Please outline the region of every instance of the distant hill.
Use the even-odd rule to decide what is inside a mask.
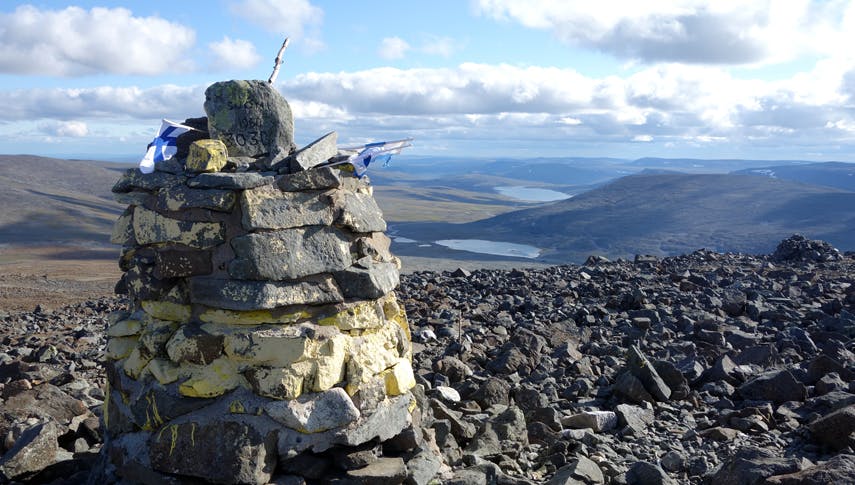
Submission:
[[[122,171],[131,166],[112,163],[80,160],[64,160],[26,155],[0,155],[0,243],[28,244],[35,243],[61,243],[76,241],[107,243],[114,222],[124,208],[113,200],[110,190]]]
[[[641,253],[661,255],[685,253],[701,248],[752,253],[769,253],[781,239],[796,232],[827,241],[842,249],[855,249],[855,193],[832,188],[739,174],[639,174],[625,177],[570,199],[534,208],[510,212],[481,221],[465,224],[408,224],[396,226],[402,236],[427,242],[440,233],[443,238],[480,239],[527,244],[546,249],[541,259],[552,262],[580,262],[593,253],[614,257]]]
[[[741,170],[734,173],[767,177],[838,188],[855,192],[855,163],[833,162],[825,162],[800,165],[780,165]]]

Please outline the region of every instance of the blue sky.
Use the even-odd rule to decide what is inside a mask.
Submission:
[[[204,88],[212,82],[228,79],[266,79],[284,36],[292,37],[276,86],[293,106],[298,144],[305,144],[333,129],[343,144],[413,136],[417,141],[409,152],[417,155],[515,157],[560,156],[742,158],[855,161],[855,4],[845,1],[649,1],[616,0],[582,1],[517,0],[429,1],[211,0],[206,2],[149,0],[121,2],[3,2],[0,6],[0,142],[0,153],[101,157],[141,155],[162,117],[176,120],[203,115]]]

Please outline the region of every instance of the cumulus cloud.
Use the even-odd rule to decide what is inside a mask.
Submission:
[[[48,135],[58,137],[84,137],[89,134],[89,130],[87,124],[81,121],[56,121],[52,120],[39,123],[38,127],[41,132]]]
[[[106,86],[77,89],[52,88],[23,89],[7,91],[0,91],[0,105],[5,106],[0,112],[0,121],[15,121],[37,119],[51,119],[63,121],[71,121],[79,119],[83,113],[90,119],[158,119],[162,117],[178,119],[191,116],[199,116],[202,112],[205,86],[194,86],[186,87],[170,85],[164,85],[145,89],[134,87],[114,87]]]
[[[183,60],[184,52],[195,43],[195,32],[188,27],[156,17],[135,17],[129,10],[122,8],[95,8],[88,10],[77,7],[68,7],[62,10],[48,10],[24,4],[10,13],[0,13],[0,73],[63,76],[77,76],[102,73],[153,75],[172,70]]]
[[[214,67],[218,69],[248,69],[257,65],[260,59],[255,47],[251,42],[240,39],[232,39],[227,36],[220,41],[210,43],[209,47],[214,56]]]
[[[855,112],[848,101],[847,80],[855,65],[831,67],[820,63],[811,71],[775,81],[739,79],[720,67],[659,63],[622,76],[588,77],[570,69],[465,63],[456,67],[407,69],[381,68],[352,72],[303,73],[278,84],[291,105],[296,119],[298,141],[307,142],[333,129],[353,138],[380,139],[415,135],[426,146],[456,146],[459,150],[474,149],[474,143],[519,154],[519,149],[535,147],[586,146],[599,153],[610,143],[664,149],[668,147],[768,147],[769,151],[811,146],[810,153],[851,142],[855,133]],[[103,87],[80,89],[28,89],[0,93],[0,125],[22,120],[53,120],[69,124],[44,125],[44,129],[73,134],[73,122],[84,122],[90,126],[122,120],[178,119],[201,115],[205,85],[185,87],[164,85],[145,89],[134,87]],[[784,155],[797,157],[809,150]]]
[[[324,11],[307,0],[241,0],[230,3],[230,11],[272,33],[293,38],[304,38],[302,43],[314,51],[322,49],[322,42],[318,39],[316,30],[322,24]]]
[[[697,0],[677,0],[665,2],[639,2],[631,0],[608,0],[596,2],[557,2],[549,0],[478,0],[476,10],[482,14],[501,21],[513,21],[530,28],[548,30],[567,43],[600,50],[622,58],[639,59],[645,61],[665,61],[718,64],[747,64],[786,61],[805,53],[839,53],[854,41],[855,7],[849,2],[826,2],[822,0],[798,0],[791,2],[764,0],[748,2],[713,2]]]
[[[389,60],[401,59],[405,56],[407,51],[411,48],[407,42],[398,37],[387,37],[382,40],[378,49],[378,54],[383,58]]]

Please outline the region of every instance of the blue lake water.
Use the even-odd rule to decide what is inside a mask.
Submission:
[[[505,256],[528,258],[535,258],[539,256],[541,251],[540,249],[532,246],[512,243],[473,239],[452,239],[435,241],[436,244],[453,249],[486,254]]]
[[[536,202],[548,202],[568,199],[573,196],[554,190],[521,186],[500,186],[495,188],[496,191],[505,196],[523,201]]]

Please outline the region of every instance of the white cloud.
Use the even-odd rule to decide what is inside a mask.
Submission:
[[[0,13],[0,73],[63,76],[75,76],[104,73],[152,75],[174,70],[182,63],[185,51],[195,43],[195,32],[188,27],[156,17],[134,17],[129,10],[122,8],[95,8],[88,10],[77,7],[68,7],[62,10],[43,10],[34,6],[22,5],[10,13]]]
[[[182,119],[186,117],[199,116],[204,113],[203,108],[205,86],[185,86],[163,85],[145,89],[135,87],[115,87],[105,86],[79,89],[43,88],[0,91],[0,105],[5,106],[0,112],[0,121],[17,121],[39,119],[51,119],[65,121],[77,120],[84,115],[89,119],[159,119],[163,117],[173,119]]]
[[[84,137],[89,134],[89,130],[87,124],[81,121],[59,121],[51,120],[43,122],[38,125],[39,130],[47,135],[59,137]]]
[[[649,142],[653,141],[653,137],[649,135],[637,135],[633,136],[632,141],[637,142]]]
[[[398,37],[387,37],[382,40],[378,49],[378,54],[383,58],[389,60],[401,59],[405,56],[407,51],[411,48],[407,42]]]
[[[749,2],[731,1],[677,0],[649,2],[630,0],[605,0],[594,2],[558,2],[550,0],[478,0],[476,8],[480,13],[501,21],[514,21],[530,28],[548,30],[567,43],[600,50],[621,58],[660,61],[718,64],[748,64],[787,61],[805,53],[838,54],[845,52],[855,39],[855,6],[850,2],[815,0],[796,0],[785,2],[762,0]]]
[[[323,21],[324,11],[307,0],[241,0],[230,3],[230,11],[261,27],[269,32],[294,39],[302,39],[301,44],[313,51],[321,50],[323,44],[319,39],[317,30]]]
[[[256,50],[255,46],[251,42],[240,39],[232,39],[227,36],[222,41],[209,43],[209,47],[214,55],[214,66],[219,69],[248,69],[256,66],[260,62],[260,57]]]

